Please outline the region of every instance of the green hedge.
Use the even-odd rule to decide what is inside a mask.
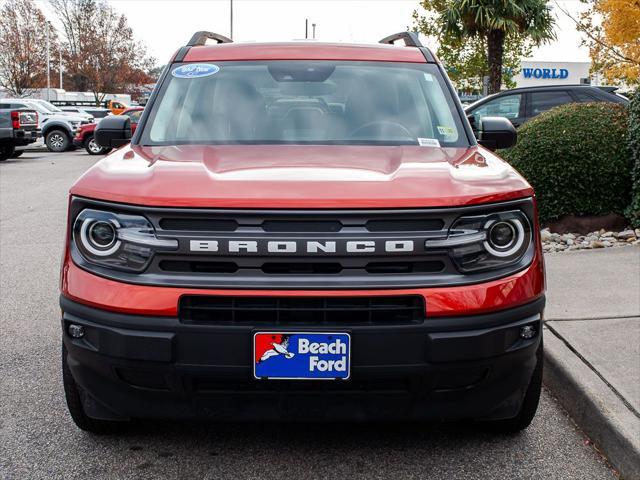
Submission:
[[[518,142],[516,146],[500,153],[532,184],[536,192],[541,222],[545,222],[557,219],[565,215],[598,215],[612,212],[622,214],[629,204],[631,197],[631,157],[626,139],[628,132],[628,114],[626,106],[610,103],[592,103],[588,104],[570,104],[557,107],[540,115],[524,125],[518,132]]]
[[[638,87],[633,94],[633,98],[629,106],[629,122],[628,145],[631,153],[633,165],[632,179],[633,181],[631,204],[626,211],[626,215],[634,227],[640,228],[640,87]]]

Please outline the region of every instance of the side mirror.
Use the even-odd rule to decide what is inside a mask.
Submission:
[[[103,118],[96,127],[94,135],[96,143],[100,146],[106,148],[118,148],[130,142],[131,136],[131,128],[129,116],[123,116],[115,115]]]
[[[502,117],[485,117],[480,120],[478,128],[478,142],[483,146],[491,150],[510,148],[516,144],[517,140],[517,133],[515,128],[511,122],[506,118]]]

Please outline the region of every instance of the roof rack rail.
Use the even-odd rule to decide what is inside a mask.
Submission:
[[[209,39],[214,40],[219,44],[226,43],[233,43],[233,40],[225,36],[216,33],[205,31],[199,31],[195,33],[187,44],[188,47],[197,46],[204,46]]]
[[[423,47],[423,46],[419,39],[417,32],[400,32],[395,34],[388,36],[379,41],[379,43],[384,44],[389,44],[393,45],[397,40],[404,40],[405,46],[412,47]]]

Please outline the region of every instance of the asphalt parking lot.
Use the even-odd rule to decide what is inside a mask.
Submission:
[[[313,478],[342,477],[350,478],[543,479],[615,479],[615,473],[546,390],[532,427],[517,436],[503,436],[482,432],[467,425],[452,424],[286,425],[281,424],[141,423],[119,436],[93,436],[76,429],[67,413],[61,384],[58,291],[58,270],[63,241],[67,189],[78,176],[98,159],[81,151],[65,154],[31,153],[0,164],[0,475],[1,479],[50,478]]]

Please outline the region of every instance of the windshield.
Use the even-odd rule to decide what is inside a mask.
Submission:
[[[263,62],[225,62],[173,65],[153,106],[140,140],[142,145],[211,144],[345,144],[451,146],[468,146],[468,141],[453,100],[436,65],[392,62],[267,61]]]
[[[28,108],[35,110],[39,113],[42,114],[46,115],[50,115],[52,112],[44,108],[45,107],[38,102],[25,102]]]
[[[46,101],[40,101],[37,103],[39,103],[47,110],[53,113],[63,112],[62,111],[62,110],[50,103]]]

